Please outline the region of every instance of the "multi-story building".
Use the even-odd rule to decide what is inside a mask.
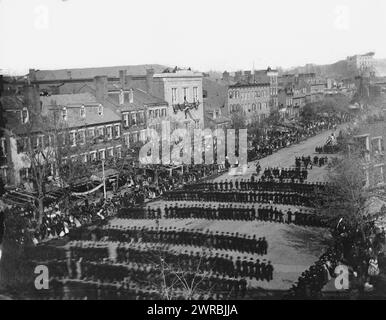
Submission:
[[[279,106],[278,97],[278,71],[268,67],[267,69],[250,71],[236,71],[233,78],[228,72],[223,72],[223,80],[231,84],[262,84],[264,85],[269,84],[269,106],[270,112],[277,111]]]
[[[228,89],[228,103],[229,113],[240,111],[245,114],[249,123],[255,120],[261,121],[262,120],[269,116],[271,110],[269,106],[270,100],[270,83],[252,83],[250,84],[240,84],[230,85]]]
[[[112,157],[120,158],[122,154],[121,130],[121,118],[114,110],[114,105],[107,100],[107,91],[104,91],[103,78],[96,78],[96,95],[88,92],[75,94],[64,94],[45,96],[40,96],[37,85],[24,85],[24,95],[14,95],[2,98],[3,109],[6,113],[7,123],[6,131],[8,175],[7,179],[8,185],[13,186],[29,183],[31,176],[31,158],[29,154],[32,150],[45,149],[45,153],[52,148],[51,156],[56,153],[56,148],[67,148],[66,156],[60,159],[65,162],[75,158],[84,162],[92,163]],[[57,157],[53,155],[51,172],[54,179],[57,175],[56,166]]]
[[[205,117],[204,127],[213,129],[218,128],[225,128],[231,125],[231,120],[228,116],[227,98],[228,88],[229,84],[225,81],[216,79],[217,80],[211,79],[208,77],[203,77],[203,97]]]
[[[269,66],[266,70],[255,70],[253,74],[253,82],[258,83],[267,83],[267,81],[270,85],[270,99],[269,104],[271,112],[279,110],[278,109],[279,104],[278,101],[278,71],[270,68]]]
[[[347,57],[346,62],[347,60],[347,65],[349,70],[355,74],[360,74],[369,75],[373,74],[374,60],[373,58],[375,54],[374,52],[370,52],[362,55],[356,55]]]
[[[204,127],[203,83],[203,77],[202,73],[196,72],[189,70],[181,70],[176,68],[172,71],[163,73],[153,74],[150,83],[150,91],[149,93],[167,102],[168,104],[168,112],[172,130],[179,127],[189,129],[200,128]]]
[[[363,158],[363,165],[365,176],[364,186],[370,188],[381,187],[385,187],[386,175],[385,146],[386,140],[385,136],[386,132],[385,127],[385,121],[368,124],[360,128],[354,137],[354,142],[352,148],[359,147],[362,152]]]

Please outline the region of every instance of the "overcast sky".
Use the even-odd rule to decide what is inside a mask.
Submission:
[[[82,0],[0,0],[0,69],[23,71],[29,68],[46,69],[158,63],[170,66],[190,67],[203,71],[211,70],[232,71],[240,69],[262,68],[268,66],[288,67],[310,63],[324,64],[343,59],[352,54],[376,51],[376,58],[386,58],[386,43],[384,34],[386,29],[386,0],[318,0],[236,0]]]

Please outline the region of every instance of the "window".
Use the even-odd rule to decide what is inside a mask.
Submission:
[[[76,146],[76,131],[70,131],[70,138],[71,146]]]
[[[262,104],[259,102],[258,104],[259,110],[262,110]]]
[[[96,161],[96,151],[92,151],[91,153],[90,151],[90,155],[91,161]]]
[[[100,104],[99,103],[98,110],[98,115],[101,116],[103,115],[103,106]]]
[[[98,135],[99,137],[103,137],[104,135],[104,127],[98,127]]]
[[[120,125],[118,124],[116,125],[115,126],[115,137],[118,138],[120,137]]]
[[[126,146],[129,147],[130,145],[130,134],[126,133],[124,134],[125,142]]]
[[[142,125],[145,123],[144,111],[142,111],[138,113],[138,119],[139,117],[138,122],[141,126]]]
[[[113,157],[114,155],[114,150],[111,146],[111,148],[108,148],[108,157]]]
[[[80,144],[84,144],[86,143],[85,130],[83,129],[81,130],[79,130],[78,133],[79,140]]]
[[[144,142],[145,140],[146,134],[146,130],[141,130],[140,133],[140,141]]]
[[[183,87],[184,101],[187,101],[189,97],[188,96],[188,92],[189,94],[188,89],[186,86],[184,89]]]
[[[233,91],[229,91],[229,99],[232,99],[233,97]]]
[[[95,128],[89,128],[87,129],[88,137],[90,138],[94,138],[95,136]]]
[[[124,124],[125,127],[129,127],[129,115],[130,114],[127,113],[123,114],[123,118]]]
[[[3,182],[7,183],[11,182],[10,181],[8,174],[8,168],[4,167],[2,168],[1,169],[1,174]]]
[[[172,88],[172,104],[176,104],[177,102],[177,88]]]
[[[117,146],[115,152],[116,150],[116,156],[117,158],[121,158],[122,154],[121,153],[121,146]]]
[[[86,115],[85,110],[85,106],[81,106],[80,111],[80,116],[81,118],[85,118]]]
[[[106,127],[107,131],[107,139],[111,140],[113,138],[112,127],[113,126],[108,126]]]
[[[18,154],[27,151],[28,142],[28,138],[18,138],[17,141],[17,152]]]
[[[44,137],[43,135],[39,135],[38,137],[37,135],[36,142],[36,147],[39,148],[43,148],[44,146]]]
[[[138,132],[134,132],[133,134],[132,132],[132,140],[135,144],[138,140]]]
[[[21,113],[22,119],[21,119],[23,124],[26,124],[29,120],[29,115],[28,110],[27,108],[23,108]]]
[[[99,159],[101,160],[105,160],[105,149],[101,149],[100,151],[99,149]]]
[[[198,97],[198,87],[193,87],[193,96],[194,102],[197,102],[199,100]]]
[[[62,119],[63,121],[67,121],[67,109],[68,108],[64,107],[62,109]]]
[[[88,158],[87,153],[84,153],[80,156],[82,157],[82,161],[83,163],[87,163],[88,162]]]
[[[132,112],[134,113],[131,113],[132,124],[135,125],[137,125],[137,118],[136,113]]]
[[[62,132],[58,134],[57,138],[58,142],[57,141],[58,145],[60,145],[64,146],[66,143],[66,133],[64,132]]]
[[[29,168],[22,168],[19,172],[21,181],[28,181],[30,179],[31,175],[31,169]]]

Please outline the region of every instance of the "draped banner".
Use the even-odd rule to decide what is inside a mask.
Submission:
[[[104,184],[102,182],[101,184],[91,190],[83,192],[77,193],[79,192],[72,192],[72,195],[76,196],[80,196],[87,195],[96,191],[102,187],[103,187]]]

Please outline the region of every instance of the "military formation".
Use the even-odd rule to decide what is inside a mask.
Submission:
[[[97,240],[104,239],[104,240],[133,243],[148,243],[148,242],[169,244],[181,246],[216,248],[222,250],[226,250],[235,251],[243,253],[267,255],[268,245],[266,238],[242,234],[237,232],[233,233],[205,230],[207,231],[172,227],[161,227],[157,228],[153,227],[136,227],[108,226],[93,231],[93,235],[95,234]]]

